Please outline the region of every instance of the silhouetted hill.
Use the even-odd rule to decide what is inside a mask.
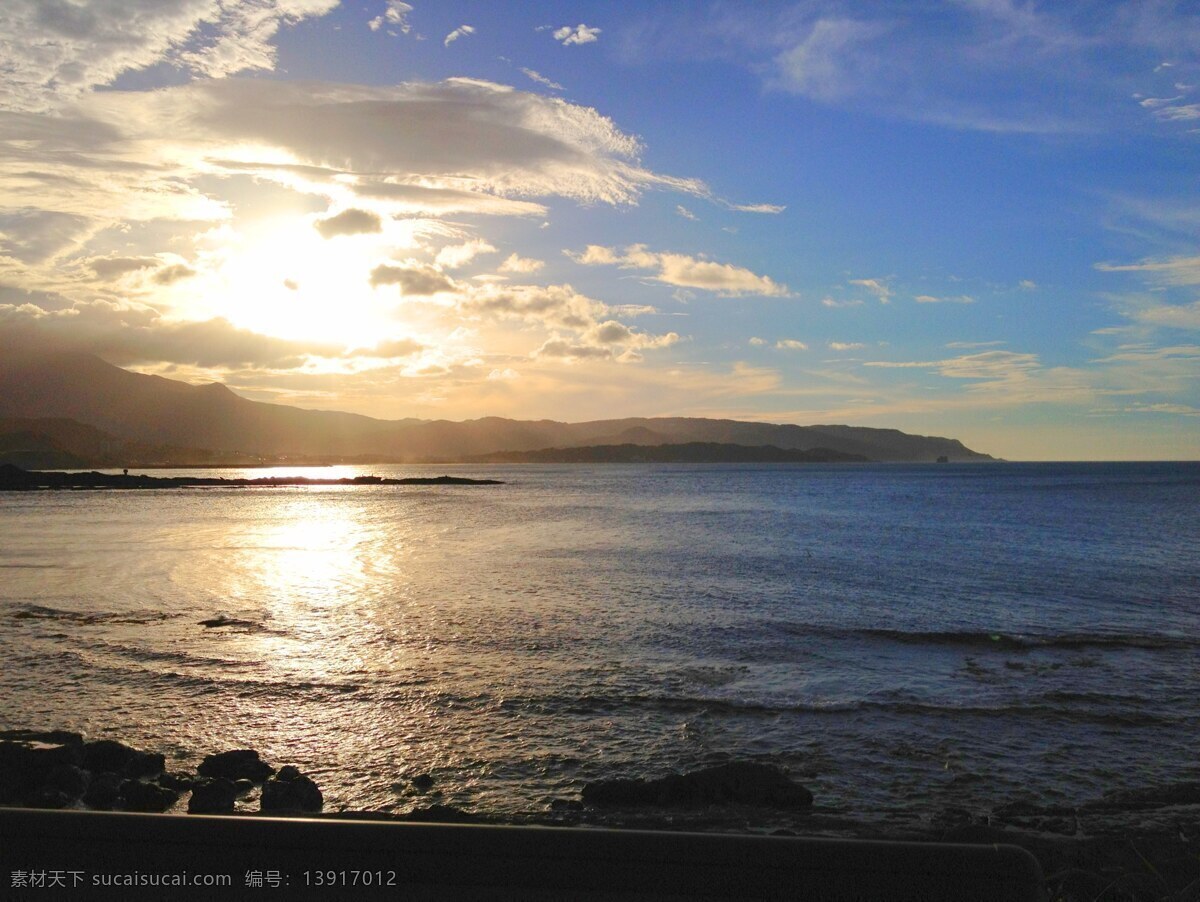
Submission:
[[[691,442],[679,444],[643,445],[629,443],[616,445],[594,445],[570,448],[553,448],[521,452],[498,452],[474,458],[470,462],[491,463],[507,462],[518,463],[800,463],[865,462],[867,458],[823,448],[805,450],[783,449],[773,446],[758,446],[705,442]]]
[[[310,410],[244,399],[220,384],[192,385],[160,377],[128,372],[85,353],[6,355],[0,362],[0,418],[71,420],[104,433],[116,441],[154,448],[178,448],[180,464],[287,458],[452,462],[499,452],[525,452],[603,445],[657,446],[696,443],[774,447],[792,452],[819,449],[881,461],[990,460],[953,439],[910,435],[896,430],[846,426],[803,426],[692,418],[630,418],[573,423],[546,420],[526,421],[492,417],[466,421],[380,420],[356,414]],[[97,437],[80,432],[73,441],[53,439],[53,447],[97,465]]]

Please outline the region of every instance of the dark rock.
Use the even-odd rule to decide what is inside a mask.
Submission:
[[[620,779],[587,783],[582,790],[583,803],[601,806],[646,806],[679,807],[738,804],[790,809],[811,807],[813,799],[811,792],[793,781],[782,771],[774,766],[749,762],[732,762],[681,775],[673,774],[656,780]]]
[[[582,802],[572,799],[554,798],[550,803],[550,810],[556,812],[577,812],[582,810],[583,806]]]
[[[239,779],[234,782],[235,789],[239,797],[246,795],[254,790],[257,784],[248,779]]]
[[[110,810],[116,803],[119,797],[122,780],[117,774],[109,772],[97,774],[93,776],[87,789],[82,797],[82,801],[87,807],[99,810]]]
[[[123,771],[126,776],[133,779],[141,777],[156,777],[165,770],[165,756],[160,753],[154,753],[135,751],[134,755],[127,762]]]
[[[223,778],[213,778],[194,784],[188,806],[188,812],[194,814],[225,814],[232,813],[237,795],[235,784],[230,780]]]
[[[402,817],[403,820],[436,823],[469,823],[477,820],[476,816],[453,806],[436,804],[426,807],[416,808]]]
[[[413,778],[411,782],[413,788],[421,792],[427,791],[433,787],[435,782],[432,776],[427,773],[422,773]]]
[[[294,811],[317,812],[323,808],[323,795],[314,781],[293,766],[286,766],[280,770],[278,775],[264,783],[260,804],[262,811]]]
[[[82,746],[83,738],[81,734],[73,732],[60,730],[40,731],[17,729],[0,731],[0,740],[35,742],[57,745],[63,745]]]
[[[1081,807],[1093,810],[1115,810],[1119,811],[1146,810],[1177,805],[1193,805],[1200,804],[1200,781],[1194,781],[1133,789],[1117,790],[1106,793],[1102,799],[1086,803]]]
[[[0,741],[0,804],[13,804],[42,786],[52,770],[65,765],[78,765],[80,761],[79,747],[74,745],[46,743],[32,740]]]
[[[64,764],[56,767],[47,775],[43,787],[60,792],[74,800],[79,799],[87,788],[89,781],[89,773],[74,765]]]
[[[83,767],[94,773],[106,772],[119,773],[123,772],[128,763],[140,753],[135,749],[117,741],[105,739],[86,743],[82,746],[83,760]]]
[[[61,809],[69,807],[75,801],[70,796],[58,790],[44,786],[39,788],[24,798],[23,803],[26,807],[45,809]]]
[[[232,781],[247,779],[255,783],[261,783],[275,772],[275,768],[261,760],[257,751],[250,749],[240,749],[206,756],[198,768],[198,773],[203,776],[213,778],[222,778]]]
[[[152,783],[132,779],[123,781],[120,788],[120,801],[126,810],[137,812],[164,812],[173,806],[179,798],[179,792]]]
[[[197,778],[195,778],[188,774],[165,771],[157,776],[156,781],[161,786],[178,791],[185,791],[191,789]]]

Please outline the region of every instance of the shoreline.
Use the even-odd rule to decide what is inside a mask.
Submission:
[[[1014,845],[1029,851],[1041,864],[1049,897],[1064,902],[1087,899],[1192,899],[1200,884],[1200,781],[1114,793],[1080,806],[1039,806],[1019,801],[996,805],[986,816],[951,808],[924,819],[917,813],[872,822],[815,804],[810,792],[774,766],[739,762],[664,777],[597,781],[583,786],[579,799],[554,799],[545,811],[505,817],[438,804],[432,776],[413,777],[417,803],[409,812],[345,809],[325,812],[320,788],[295,766],[274,767],[249,748],[207,754],[192,774],[168,770],[164,754],[139,750],[112,739],[89,740],[69,730],[0,730],[0,807],[128,811],[188,817],[192,814],[312,818],[340,820],[616,829],[933,843]]]
[[[0,491],[43,491],[93,489],[128,490],[193,488],[268,488],[314,486],[368,486],[451,485],[458,486],[503,485],[503,481],[451,476],[394,478],[369,475],[332,479],[313,478],[304,476],[244,478],[178,476],[174,477],[154,477],[143,474],[107,474],[96,471],[78,472],[24,470],[9,464],[0,465]]]

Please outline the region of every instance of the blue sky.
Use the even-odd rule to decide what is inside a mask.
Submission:
[[[961,2],[865,3],[512,3],[158,0],[0,0],[5,86],[0,89],[0,343],[79,347],[139,371],[226,383],[247,397],[391,417],[592,419],[631,415],[694,415],[804,423],[849,423],[958,437],[974,448],[1014,459],[1200,457],[1200,184],[1200,12],[1193,4]]]

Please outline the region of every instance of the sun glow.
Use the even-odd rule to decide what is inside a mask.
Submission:
[[[381,233],[322,237],[308,218],[280,217],[256,222],[236,230],[226,226],[209,235],[210,248],[205,254],[206,271],[187,288],[192,296],[187,314],[223,317],[240,328],[282,339],[328,343],[350,349],[374,347],[377,343],[411,337],[400,316],[403,304],[394,289],[375,289],[368,280],[371,269],[394,254],[419,247],[420,222],[383,219]]]

